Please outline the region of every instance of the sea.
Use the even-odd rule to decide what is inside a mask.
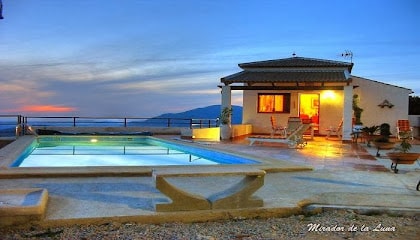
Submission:
[[[28,119],[26,124],[30,126],[61,127],[73,127],[74,125],[78,127],[155,127],[188,127],[192,126],[194,128],[213,126],[217,125],[217,119],[198,119],[176,118],[118,118],[114,119],[110,118],[77,118],[69,117],[67,118],[38,118]],[[16,127],[18,124],[16,117],[0,117],[0,137],[15,137]]]

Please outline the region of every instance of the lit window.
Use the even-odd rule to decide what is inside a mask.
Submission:
[[[259,94],[258,97],[258,112],[261,113],[290,113],[290,94]]]

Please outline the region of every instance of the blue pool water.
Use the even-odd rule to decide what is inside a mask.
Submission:
[[[137,137],[125,136],[43,136],[36,139],[21,155],[12,165],[12,167],[65,167],[88,166],[150,166],[173,165],[204,165],[227,164],[256,164],[260,162],[234,155],[208,149],[173,143],[152,137],[140,136]]]

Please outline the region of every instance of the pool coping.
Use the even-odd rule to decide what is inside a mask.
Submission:
[[[312,171],[313,167],[298,165],[277,159],[267,158],[257,158],[253,156],[236,152],[211,148],[209,145],[186,141],[180,141],[176,139],[171,139],[146,136],[153,138],[177,144],[214,151],[218,151],[224,153],[241,157],[260,162],[262,164],[239,164],[205,165],[184,165],[162,166],[107,166],[61,167],[9,167],[21,154],[26,148],[32,144],[36,137],[32,135],[28,135],[17,138],[17,140],[0,149],[0,179],[19,178],[61,177],[112,177],[119,176],[123,177],[140,176],[152,176],[152,169],[173,167],[174,168],[222,168],[235,166],[239,168],[242,166],[246,167],[253,166],[268,172]],[[90,137],[84,134],[83,137]],[[126,135],[119,135],[123,137]],[[100,136],[92,135],[96,137]]]

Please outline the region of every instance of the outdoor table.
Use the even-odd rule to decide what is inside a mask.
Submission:
[[[361,133],[362,135],[363,131],[359,129],[353,129],[353,132],[351,133],[353,140],[353,142],[357,143],[358,139],[361,138]]]

